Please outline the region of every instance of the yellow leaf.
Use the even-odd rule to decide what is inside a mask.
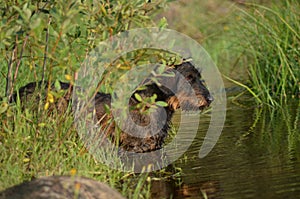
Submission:
[[[44,110],[48,110],[49,106],[49,102],[47,102],[44,107]]]
[[[52,94],[50,93],[48,93],[48,102],[53,103],[54,103],[54,98]]]
[[[74,176],[76,174],[77,170],[74,168],[72,168],[70,172],[71,176]]]
[[[102,4],[100,4],[100,8],[104,16],[108,15],[107,14],[106,10]]]
[[[38,125],[39,127],[43,127],[46,126],[46,123],[39,123]]]
[[[30,159],[28,158],[24,158],[23,161],[25,163],[30,162]]]
[[[67,74],[65,76],[66,80],[71,81],[72,80],[72,76]]]

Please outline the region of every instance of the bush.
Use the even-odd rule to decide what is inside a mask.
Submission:
[[[101,41],[105,40],[113,35],[125,30],[136,27],[154,26],[150,16],[165,4],[166,0],[160,0],[149,4],[147,0],[117,1],[108,1],[102,0],[96,1],[88,0],[78,1],[80,0],[36,1],[18,1],[17,5],[15,1],[9,0],[4,2],[0,6],[0,49],[1,53],[0,57],[1,71],[7,82],[5,82],[1,79],[0,86],[5,89],[5,96],[11,96],[14,86],[24,81],[51,80],[59,78],[63,80],[70,80],[77,69],[90,51]],[[4,90],[1,89],[0,95],[4,95]]]

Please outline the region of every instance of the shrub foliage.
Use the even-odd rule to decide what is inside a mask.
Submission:
[[[1,91],[0,95],[11,96],[14,87],[23,81],[51,80],[59,78],[65,78],[65,80],[71,80],[73,75],[87,55],[100,41],[103,41],[122,31],[137,27],[155,26],[150,17],[165,4],[167,0],[160,0],[153,2],[145,0],[134,0],[130,1],[122,0],[101,0],[97,1],[89,0],[61,0],[37,1],[33,0],[25,1],[15,1],[9,0],[1,3],[0,8],[0,59],[2,78],[0,85],[6,89]]]

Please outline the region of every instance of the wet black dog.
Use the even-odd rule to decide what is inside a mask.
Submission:
[[[212,97],[201,79],[201,75],[191,62],[186,62],[172,67],[165,70],[164,74],[169,74],[173,72],[180,74],[175,76],[173,75],[163,76],[158,83],[149,79],[144,82],[145,89],[140,90],[136,90],[129,100],[130,114],[129,119],[125,120],[122,126],[120,134],[116,135],[116,127],[117,125],[111,113],[107,113],[107,107],[112,109],[111,105],[112,99],[111,95],[98,92],[95,96],[95,106],[98,123],[107,137],[109,137],[116,142],[123,150],[140,153],[157,150],[162,148],[164,141],[167,136],[172,116],[175,110],[179,108],[185,111],[199,110],[209,106],[212,101]],[[156,101],[162,101],[169,105],[155,109],[156,111],[146,114],[137,106],[142,101],[136,98],[136,93],[143,99],[153,96],[154,94],[157,96]],[[36,85],[35,83],[30,83],[19,90],[20,99],[34,92]],[[61,83],[61,89],[67,89],[72,90],[72,86],[66,83]],[[68,94],[63,97],[68,104],[71,94]],[[146,111],[152,106],[147,106],[142,108]],[[16,95],[14,95],[14,99],[16,99]]]

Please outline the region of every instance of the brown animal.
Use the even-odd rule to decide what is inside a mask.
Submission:
[[[164,141],[168,134],[170,127],[171,119],[173,114],[176,109],[180,108],[184,111],[202,110],[204,108],[209,106],[213,99],[208,90],[203,83],[199,72],[191,62],[186,61],[171,68],[166,69],[164,74],[167,74],[174,70],[181,74],[183,78],[179,78],[178,76],[165,76],[160,80],[163,84],[158,84],[151,80],[151,78],[146,79],[143,84],[147,88],[140,90],[136,90],[129,100],[130,114],[130,118],[133,122],[132,124],[126,120],[123,125],[122,131],[117,139],[115,122],[108,122],[114,119],[111,113],[107,113],[106,107],[111,107],[112,98],[111,94],[97,92],[95,96],[95,106],[97,118],[102,129],[108,137],[110,137],[123,150],[140,153],[154,151],[162,148]],[[153,96],[154,94],[157,95],[156,101],[165,101],[169,106],[162,107],[157,111],[150,114],[143,113],[137,105],[140,103],[135,94],[137,94],[143,99]],[[18,91],[21,98],[33,93],[36,87],[36,83],[30,83]],[[61,88],[72,90],[72,86],[66,83],[61,83]],[[143,127],[143,131],[139,132],[139,136],[135,136],[137,132],[135,125]],[[70,94],[66,94],[64,98],[68,103],[70,99]],[[143,107],[146,111],[151,107]],[[16,95],[14,95],[14,100],[16,100]]]

